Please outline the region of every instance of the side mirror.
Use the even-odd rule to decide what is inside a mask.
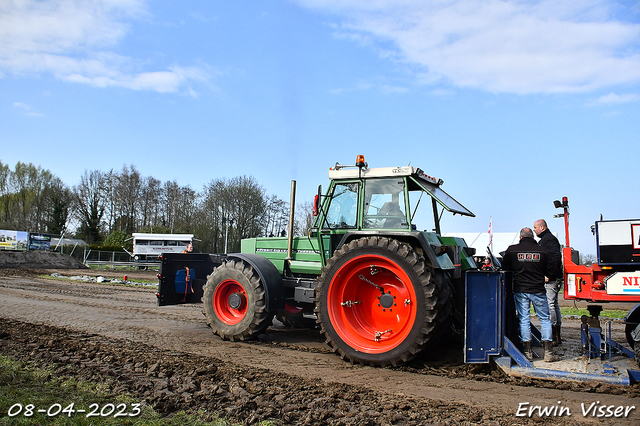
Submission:
[[[322,189],[321,184],[318,188],[318,192],[316,196],[315,194],[314,200],[313,209],[313,216],[317,216],[319,214],[321,197]]]

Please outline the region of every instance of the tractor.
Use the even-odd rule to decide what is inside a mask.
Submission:
[[[315,220],[307,236],[293,237],[295,181],[292,182],[291,208],[288,236],[242,239],[240,254],[168,254],[162,256],[159,277],[158,305],[202,302],[207,322],[216,335],[232,341],[252,339],[265,332],[275,317],[285,325],[293,327],[318,327],[332,350],[349,362],[373,366],[394,366],[412,359],[430,343],[454,330],[461,331],[465,324],[465,271],[478,269],[473,257],[475,253],[461,238],[440,236],[440,219],[445,210],[453,214],[474,217],[473,213],[442,190],[443,180],[428,175],[415,166],[370,168],[361,154],[354,165],[335,164],[329,171],[330,184],[325,194],[320,186],[313,202]],[[418,230],[413,221],[422,202],[431,205],[433,222],[431,230]]]

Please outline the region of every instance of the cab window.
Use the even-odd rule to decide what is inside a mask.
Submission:
[[[358,196],[359,183],[341,183],[335,185],[325,224],[328,228],[356,228]]]
[[[408,224],[406,210],[404,186],[404,179],[390,178],[388,179],[375,179],[367,180],[365,186],[365,207],[363,228],[403,229],[407,228]]]

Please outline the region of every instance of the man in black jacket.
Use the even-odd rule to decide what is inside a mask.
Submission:
[[[559,290],[563,283],[562,257],[560,244],[558,240],[549,230],[545,220],[539,219],[534,224],[533,230],[540,239],[538,244],[547,250],[552,260],[554,269],[552,275],[546,277],[545,284],[546,293],[550,312],[550,318],[552,325],[553,342],[554,346],[561,344],[561,314],[558,299]]]
[[[556,360],[553,355],[552,329],[549,314],[549,308],[546,296],[545,285],[545,277],[552,274],[553,267],[552,260],[546,249],[538,245],[533,237],[533,231],[529,228],[523,228],[520,232],[520,240],[518,244],[509,246],[503,257],[502,267],[506,270],[513,271],[513,289],[517,312],[519,317],[520,335],[524,348],[525,356],[532,361],[533,355],[531,339],[530,308],[532,303],[540,322],[542,338],[545,354],[544,359],[548,362]]]

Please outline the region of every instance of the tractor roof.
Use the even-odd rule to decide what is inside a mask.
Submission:
[[[337,165],[329,170],[329,179],[334,180],[360,178],[394,177],[403,176],[413,176],[427,181],[438,186],[442,184],[444,180],[427,175],[420,169],[412,166],[394,167],[372,168],[355,168],[351,167],[347,169],[337,164]]]

